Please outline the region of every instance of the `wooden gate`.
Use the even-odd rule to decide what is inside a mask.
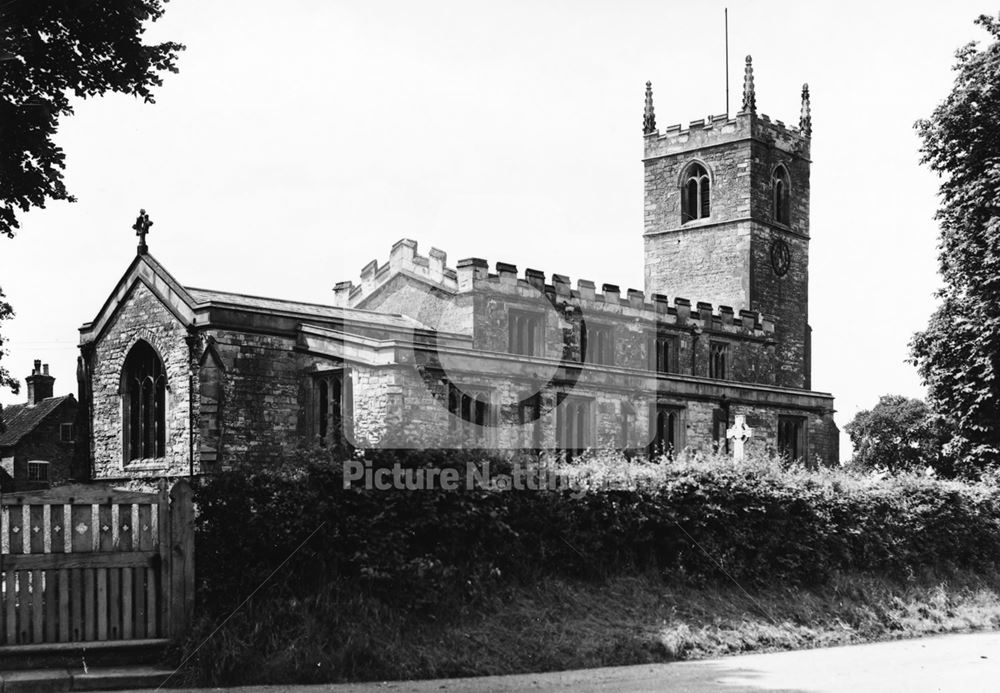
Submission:
[[[163,482],[158,493],[127,492],[100,485],[72,485],[34,492],[7,492],[0,499],[0,646],[45,646],[61,643],[91,643],[165,639],[180,636],[190,621],[193,608],[194,573],[193,510],[190,484],[181,479],[169,491]]]

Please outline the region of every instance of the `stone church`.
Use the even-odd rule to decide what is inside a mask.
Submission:
[[[811,390],[810,328],[808,322],[809,199],[811,119],[807,86],[797,128],[757,112],[751,63],[748,56],[741,111],[657,130],[651,85],[647,83],[643,124],[645,291],[553,275],[470,257],[449,267],[445,253],[433,247],[423,256],[412,239],[395,242],[385,264],[373,261],[360,270],[360,280],[337,283],[329,306],[184,286],[148,253],[145,238],[151,224],[143,211],[135,227],[140,239],[137,255],[93,320],[81,326],[79,377],[83,445],[89,446],[93,477],[105,480],[207,473],[235,460],[267,461],[297,445],[555,450],[571,456],[595,447],[670,454],[683,450],[730,449],[726,433],[740,415],[753,430],[749,447],[777,451],[810,464],[835,464],[839,456],[832,395]]]

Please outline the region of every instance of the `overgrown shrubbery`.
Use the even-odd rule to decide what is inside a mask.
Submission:
[[[460,591],[475,600],[499,580],[529,580],[543,574],[602,577],[626,571],[654,569],[695,581],[727,575],[744,582],[775,580],[812,584],[843,568],[902,574],[922,566],[991,567],[1000,561],[1000,496],[992,486],[963,484],[912,476],[880,478],[833,471],[811,472],[785,469],[765,459],[737,465],[725,458],[656,464],[630,463],[612,456],[571,468],[578,489],[590,481],[594,491],[425,491],[344,489],[341,465],[311,454],[303,458],[272,469],[242,468],[206,479],[197,489],[199,574],[203,597],[218,606],[249,593],[309,535],[316,532],[276,578],[294,594],[307,594],[333,580],[355,580],[379,597],[414,608],[434,604],[439,593]],[[374,464],[460,466],[464,480],[464,462],[439,453],[376,456]],[[494,474],[511,462],[493,459]]]
[[[733,579],[748,587],[768,583],[816,585],[839,572],[873,572],[901,578],[926,569],[994,570],[1000,563],[1000,492],[986,484],[965,484],[915,476],[886,477],[783,468],[779,461],[760,459],[736,465],[724,457],[643,464],[608,455],[563,468],[573,476],[575,491],[425,491],[344,489],[341,465],[312,452],[272,469],[241,467],[203,480],[197,488],[197,553],[200,611],[205,617],[203,635],[276,569],[308,537],[312,536],[268,582],[255,601],[269,603],[269,618],[294,619],[321,603],[331,616],[316,627],[329,629],[315,642],[326,642],[339,653],[368,650],[359,641],[373,637],[391,638],[399,623],[454,618],[482,609],[506,589],[549,579],[603,579],[620,575],[657,574],[696,585]],[[369,459],[374,465],[457,466],[484,461],[482,457],[422,452],[376,454]],[[340,654],[335,678],[360,673],[378,677],[381,665]],[[241,682],[238,657],[214,681]],[[355,632],[358,620],[387,627],[386,633]],[[330,680],[330,672],[315,672],[301,680]],[[250,631],[267,638],[270,626],[263,622]],[[494,474],[512,462],[492,459]]]

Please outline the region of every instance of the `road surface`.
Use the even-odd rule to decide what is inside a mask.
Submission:
[[[812,693],[847,693],[1000,692],[1000,632],[937,636],[919,639],[780,653],[744,655],[712,660],[497,677],[311,686],[275,686],[228,689],[231,693],[276,693],[283,690],[303,693],[660,693],[665,691],[681,693],[754,693],[765,691]]]

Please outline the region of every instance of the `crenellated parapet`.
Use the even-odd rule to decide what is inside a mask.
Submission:
[[[488,262],[479,258],[459,261],[459,285],[465,290],[485,291],[504,294],[511,299],[536,300],[540,292],[545,294],[550,302],[581,313],[585,316],[612,321],[628,318],[687,328],[737,333],[761,337],[773,334],[776,318],[745,309],[738,310],[722,305],[715,307],[710,303],[698,302],[694,304],[685,297],[671,297],[656,293],[649,295],[639,289],[629,288],[623,292],[617,284],[603,283],[599,292],[594,281],[578,278],[574,287],[569,276],[553,273],[547,283],[544,272],[528,268],[519,277],[516,265],[497,261],[495,273],[488,272]]]
[[[702,147],[715,146],[743,139],[753,139],[774,143],[781,148],[799,153],[808,158],[812,126],[808,85],[803,85],[802,102],[798,126],[787,125],[781,120],[772,120],[768,115],[757,112],[754,79],[751,56],[747,56],[741,109],[733,117],[726,114],[708,116],[704,119],[692,121],[686,126],[679,124],[670,125],[661,132],[655,124],[652,89],[651,83],[647,82],[644,108],[643,131],[645,143],[645,159],[669,155]]]
[[[409,239],[401,239],[392,246],[388,262],[380,266],[377,260],[372,260],[361,269],[359,285],[351,281],[338,282],[334,287],[335,305],[345,307],[355,307],[363,300],[382,287],[392,278],[400,274],[407,275],[420,281],[436,285],[446,292],[454,293],[458,291],[458,272],[453,268],[446,267],[447,253],[432,246],[426,257],[417,253],[418,245],[416,241]]]
[[[753,311],[702,302],[693,303],[685,297],[671,297],[657,293],[649,294],[631,287],[623,292],[617,284],[603,283],[599,292],[594,281],[579,278],[574,285],[568,276],[556,273],[547,276],[544,272],[528,267],[520,274],[516,265],[498,261],[491,273],[488,261],[479,257],[459,260],[455,269],[446,266],[446,253],[433,247],[426,256],[419,255],[416,241],[404,238],[393,245],[388,262],[380,265],[375,260],[362,267],[360,285],[346,280],[335,285],[336,306],[355,307],[400,274],[416,279],[429,288],[455,295],[477,292],[502,294],[513,303],[535,303],[544,295],[548,303],[589,316],[610,320],[629,318],[686,328],[738,333],[749,336],[766,337],[774,332],[776,318]]]
[[[707,116],[704,120],[691,121],[688,125],[678,124],[670,125],[662,131],[654,130],[644,134],[644,158],[648,159],[675,154],[679,152],[749,139],[775,143],[782,148],[808,157],[811,133],[761,113],[741,112],[730,117],[724,114]],[[808,125],[811,131],[811,121],[805,121]]]

